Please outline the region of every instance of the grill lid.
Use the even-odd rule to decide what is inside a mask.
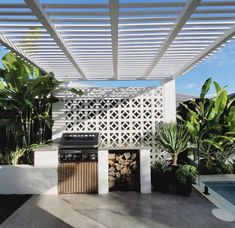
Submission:
[[[100,141],[99,137],[99,133],[95,132],[86,132],[80,133],[82,132],[78,132],[72,133],[67,132],[63,133],[60,141],[59,148],[75,148],[73,149],[80,148],[97,148],[99,145]]]

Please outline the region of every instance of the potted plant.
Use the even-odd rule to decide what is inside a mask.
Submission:
[[[179,166],[175,173],[176,183],[176,188],[178,193],[185,196],[189,196],[191,194],[192,190],[192,184],[195,183],[197,174],[197,170],[194,166],[188,165],[182,165],[184,166]]]
[[[167,152],[171,155],[172,159],[172,165],[175,166],[177,165],[178,157],[179,154],[187,150],[190,146],[189,142],[190,138],[190,133],[186,125],[173,123],[164,123],[160,125],[158,129],[158,133],[156,135],[156,146],[160,148],[162,150]]]
[[[171,165],[169,161],[164,159],[165,158],[159,158],[152,164],[151,171],[151,179],[152,185],[154,190],[157,190],[162,192],[166,192],[169,190],[170,182],[170,174],[172,166]]]

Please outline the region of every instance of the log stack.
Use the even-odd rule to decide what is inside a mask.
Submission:
[[[129,151],[110,151],[109,154],[109,161],[108,159],[109,167],[109,190],[111,191],[115,190],[128,191],[139,191],[139,152],[136,150],[131,150]]]

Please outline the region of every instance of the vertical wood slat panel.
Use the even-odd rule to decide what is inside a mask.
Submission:
[[[98,163],[96,162],[82,162],[80,163],[59,163],[58,170],[58,193],[61,194],[66,194],[87,193],[97,193],[98,191]]]

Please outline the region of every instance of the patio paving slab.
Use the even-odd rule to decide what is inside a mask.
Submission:
[[[35,195],[20,208],[0,226],[2,228],[12,228],[16,227],[27,228],[55,228],[65,228],[69,227],[88,228],[133,228],[145,228],[149,227],[160,228],[168,228],[172,227],[177,228],[224,228],[235,228],[235,223],[228,223],[217,219],[211,214],[211,210],[216,207],[210,203],[201,198],[193,192],[192,197],[183,197],[175,195],[164,194],[160,193],[144,194],[133,192],[112,192],[107,195],[89,195],[85,194],[73,195]]]

